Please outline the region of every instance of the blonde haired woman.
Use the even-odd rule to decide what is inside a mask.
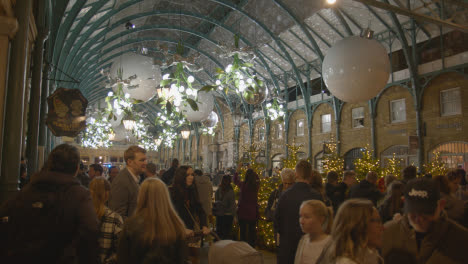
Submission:
[[[377,249],[381,247],[382,243],[383,227],[379,214],[370,200],[364,199],[349,199],[342,204],[338,210],[333,225],[331,235],[331,240],[325,248],[317,263],[326,264],[380,264],[384,262],[377,252]]]
[[[105,206],[106,203],[109,197],[110,189],[110,183],[103,177],[96,177],[89,183],[89,189],[97,216],[100,221],[100,232],[99,236],[100,256],[101,263],[105,263],[107,264],[116,262],[116,257],[119,235],[121,231],[123,223],[122,217]]]
[[[185,241],[185,234],[186,230],[184,224],[175,211],[171,202],[168,190],[165,184],[159,178],[148,178],[142,184],[139,192],[135,214],[127,220],[124,226],[117,254],[118,256],[118,263],[185,263],[187,255]]]
[[[331,207],[327,207],[322,201],[316,200],[309,200],[302,203],[300,209],[300,216],[299,220],[302,231],[306,234],[300,240],[296,253],[294,264],[315,264],[325,246],[330,240],[330,233],[333,220],[333,211]]]

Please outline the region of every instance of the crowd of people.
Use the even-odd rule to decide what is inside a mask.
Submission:
[[[257,225],[260,217],[273,222],[277,251],[277,264],[339,263],[344,264],[468,263],[468,256],[463,249],[468,243],[467,179],[464,169],[451,171],[445,175],[427,175],[417,178],[415,166],[405,167],[401,181],[392,175],[384,177],[384,190],[378,188],[379,179],[377,173],[370,171],[359,183],[354,171],[345,171],[342,176],[334,171],[327,173],[325,185],[321,174],[306,161],[299,161],[294,169],[282,169],[278,174],[281,180],[280,187],[271,193],[264,216],[260,216],[259,199],[260,178],[253,169],[240,164],[232,174],[225,174],[217,180],[218,185],[206,174],[189,166],[180,166],[178,160],[174,159],[168,171],[158,171],[155,165],[147,162],[145,149],[133,145],[124,152],[125,168],[111,167],[106,178],[101,164],[92,164],[86,174],[76,147],[62,143],[51,152],[44,167],[32,176],[29,183],[21,179],[23,189],[0,207],[0,263],[199,263],[203,237],[211,233],[210,227],[216,217],[215,231],[221,239],[238,239],[233,229],[235,225],[239,226],[240,240],[246,242],[254,249],[257,245]],[[234,185],[240,189],[237,201]],[[241,170],[245,172],[241,181]]]

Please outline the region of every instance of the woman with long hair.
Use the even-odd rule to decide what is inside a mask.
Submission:
[[[326,264],[336,263],[337,264],[379,264],[384,262],[377,252],[377,249],[381,247],[382,243],[383,227],[379,214],[370,200],[364,199],[349,199],[340,206],[335,217],[331,234],[331,240],[324,249],[317,263]]]
[[[327,207],[322,201],[316,200],[308,200],[303,202],[300,208],[300,216],[299,220],[302,231],[306,234],[300,240],[296,253],[294,264],[315,264],[325,246],[330,240],[330,234],[333,221],[333,211],[332,207]]]
[[[404,184],[399,181],[394,181],[387,187],[387,195],[382,203],[379,208],[379,212],[381,216],[384,223],[388,221],[392,220],[395,215],[398,214],[403,215],[403,209],[404,201],[403,203],[404,191]]]
[[[217,233],[221,239],[229,239],[231,234],[232,228],[233,220],[235,216],[236,209],[235,196],[234,191],[231,185],[231,175],[224,175],[222,179],[221,183],[215,194],[215,202],[221,204],[222,212],[216,216],[216,229]]]
[[[117,254],[117,261],[122,264],[133,263],[174,263],[179,264],[186,263],[186,247],[185,243],[186,231],[184,224],[173,207],[166,185],[159,178],[148,178],[142,184],[139,192],[136,209],[134,215],[127,219],[122,232]]]
[[[258,202],[259,180],[258,176],[253,169],[248,169],[245,174],[245,180],[240,182],[239,174],[242,163],[240,163],[234,176],[234,182],[240,189],[240,194],[238,206],[238,216],[240,232],[240,239],[248,243],[253,247],[255,247],[256,235],[256,229],[257,221],[259,217],[258,206],[259,208]]]
[[[108,208],[105,203],[109,200],[110,186],[110,182],[103,177],[95,177],[89,184],[89,189],[96,214],[99,220],[99,228],[100,232],[98,241],[100,248],[100,259],[103,264],[115,263],[116,259],[119,236],[122,230],[123,222],[122,217]]]
[[[457,176],[455,171],[453,170],[444,175],[438,175],[433,178],[436,185],[440,192],[441,197],[445,202],[444,208],[445,212],[449,218],[466,227],[467,223],[466,222],[465,215],[467,211],[467,206],[466,202],[458,198],[455,194],[458,188],[458,183],[460,179],[456,179]]]
[[[195,184],[194,183],[194,170],[189,166],[181,166],[175,170],[173,183],[169,190],[170,192],[172,201],[177,212],[187,228],[192,231],[192,236],[194,232],[202,231],[204,235],[210,234],[210,230],[207,226],[207,219],[206,214],[199,200],[198,192]],[[193,264],[199,263],[199,249],[201,246],[201,240],[193,236],[188,240],[189,252],[190,258]]]
[[[315,170],[312,170],[311,172],[311,176],[309,179],[309,183],[310,187],[321,194],[322,198],[322,199],[326,205],[327,206],[332,206],[332,204],[330,200],[328,199],[325,188],[323,184],[323,179],[319,171]]]

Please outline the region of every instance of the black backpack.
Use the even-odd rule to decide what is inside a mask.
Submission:
[[[6,202],[0,209],[0,263],[60,263],[67,262],[64,256],[70,256],[65,253],[65,248],[73,243],[72,241],[75,236],[73,219],[66,216],[64,203],[66,192],[71,186],[80,184],[78,182],[65,185],[56,185],[48,183],[36,183],[28,185],[12,199]]]

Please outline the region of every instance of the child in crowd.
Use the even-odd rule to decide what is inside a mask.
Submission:
[[[101,177],[95,177],[89,184],[89,189],[97,216],[100,222],[99,247],[100,245],[100,257],[101,263],[105,264],[116,263],[116,258],[119,236],[122,229],[123,223],[122,217],[105,206],[109,198],[111,184],[104,177],[100,176]]]
[[[333,212],[331,207],[327,207],[322,201],[316,200],[309,200],[303,202],[300,208],[300,223],[302,231],[306,233],[301,239],[298,245],[298,250],[297,248],[294,264],[315,264],[321,253],[324,247],[330,240],[330,235],[329,235],[333,221]]]

